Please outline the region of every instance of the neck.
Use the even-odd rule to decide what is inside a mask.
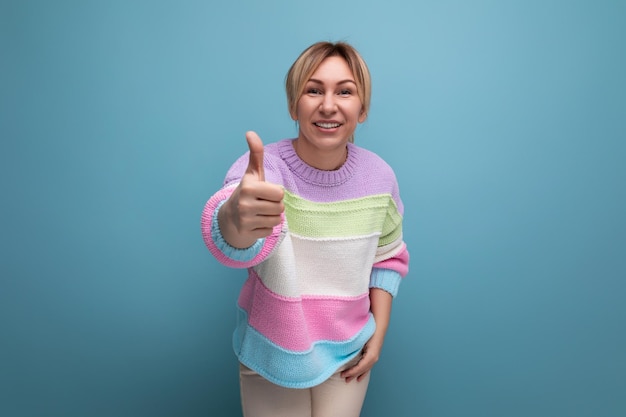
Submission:
[[[320,150],[310,149],[306,146],[304,141],[300,141],[299,139],[295,139],[292,143],[295,151],[299,158],[308,165],[319,170],[329,171],[333,171],[341,168],[347,159],[348,153],[347,145],[334,149],[326,150]]]

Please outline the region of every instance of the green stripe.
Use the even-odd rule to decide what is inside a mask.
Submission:
[[[375,195],[361,198],[328,203],[313,202],[286,191],[284,199],[286,215],[290,231],[297,235],[314,238],[328,238],[355,237],[377,233],[381,233],[379,245],[385,245],[400,237],[402,218],[391,195],[387,194]]]

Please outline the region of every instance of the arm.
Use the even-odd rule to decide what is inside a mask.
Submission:
[[[379,359],[387,330],[389,325],[393,298],[391,294],[386,291],[379,288],[370,288],[370,297],[371,311],[374,317],[376,324],[376,329],[373,335],[363,348],[363,355],[360,361],[353,367],[342,372],[341,376],[348,382],[355,378],[359,381],[367,374]]]
[[[376,324],[376,329],[373,335],[363,348],[361,360],[354,366],[344,371],[341,376],[348,382],[355,378],[359,381],[367,374],[379,359],[390,319],[392,302],[397,293],[401,279],[408,273],[409,255],[405,244],[402,239],[401,214],[391,209],[392,215],[388,217],[390,225],[388,228],[389,232],[383,238],[378,248],[370,279],[370,308]]]

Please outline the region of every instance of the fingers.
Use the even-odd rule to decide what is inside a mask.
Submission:
[[[284,204],[280,199],[276,200],[262,199],[255,196],[247,197],[249,196],[245,196],[240,197],[236,207],[238,212],[241,217],[253,218],[257,216],[280,216],[284,211]],[[282,195],[282,189],[277,190],[280,191]]]
[[[276,202],[282,202],[284,195],[284,191],[282,187],[276,184],[257,181],[249,181],[249,179],[244,179],[241,184],[242,194],[251,196],[257,200]]]
[[[345,379],[346,383],[348,383],[355,379],[359,382],[371,369],[374,364],[367,364],[362,360],[356,365],[352,367],[341,373],[341,377]]]
[[[258,216],[252,221],[248,221],[245,219],[241,226],[248,230],[247,233],[253,234],[256,239],[269,236],[273,231],[274,227],[279,224],[281,220],[281,216]]]
[[[346,383],[348,383],[356,378],[358,382],[369,372],[374,365],[375,361],[369,359],[365,356],[362,356],[358,363],[351,367],[345,370],[341,373],[341,377],[345,379]]]
[[[251,174],[255,174],[259,181],[265,181],[263,161],[264,155],[263,143],[259,136],[253,131],[248,131],[246,134],[246,138],[250,152],[249,157],[249,163],[246,172]]]

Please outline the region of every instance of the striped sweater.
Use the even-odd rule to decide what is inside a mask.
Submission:
[[[229,169],[222,188],[209,199],[203,210],[201,224],[203,238],[210,252],[224,265],[236,268],[247,268],[247,279],[242,288],[237,302],[238,318],[232,345],[240,362],[274,383],[288,388],[308,388],[321,383],[358,354],[375,331],[375,322],[370,309],[369,288],[380,288],[395,296],[401,280],[408,272],[409,255],[402,238],[403,208],[394,171],[376,154],[349,143],[347,160],[340,169],[333,171],[318,170],[306,164],[295,153],[291,139],[265,145],[264,162],[266,181],[283,185],[285,210],[280,224],[273,229],[273,233],[246,249],[233,248],[222,238],[217,221],[217,212],[238,184],[248,165],[248,154],[242,155]]]

